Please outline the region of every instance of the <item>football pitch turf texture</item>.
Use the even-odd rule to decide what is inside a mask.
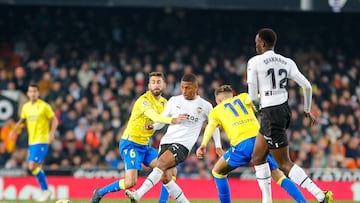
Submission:
[[[35,203],[35,201],[31,200],[0,200],[0,203]],[[125,199],[121,199],[115,200],[117,199],[108,200],[104,199],[99,203],[122,203],[129,202],[129,200]],[[217,203],[220,201],[216,200],[208,200],[194,199],[189,201],[192,203]],[[233,200],[232,203],[261,203],[261,202],[260,198],[259,200]],[[89,199],[77,199],[75,200],[70,200],[71,203],[89,203]],[[293,203],[296,201],[288,200],[274,200],[273,203]],[[141,202],[146,203],[157,203],[157,200],[153,200],[145,199],[146,200],[141,200]],[[345,203],[356,202],[354,201],[340,201],[334,200],[334,203]],[[46,202],[44,203],[54,203],[57,201],[55,200],[50,200]],[[309,201],[307,202],[309,203],[318,203],[317,201],[313,200]],[[176,201],[170,199],[169,203],[176,203]],[[360,202],[360,201],[356,201],[359,202]]]

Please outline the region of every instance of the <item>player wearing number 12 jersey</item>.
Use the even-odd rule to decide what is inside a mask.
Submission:
[[[259,54],[248,61],[247,74],[248,89],[251,100],[262,112],[260,131],[260,135],[257,137],[253,154],[253,161],[255,166],[256,174],[260,187],[269,187],[270,171],[266,161],[266,157],[269,151],[273,156],[278,164],[280,169],[292,180],[296,183],[305,188],[316,197],[319,202],[328,203],[332,203],[332,191],[323,192],[306,174],[300,167],[292,162],[289,157],[289,150],[286,130],[289,126],[291,117],[291,112],[287,102],[288,98],[288,93],[286,88],[288,79],[292,79],[303,88],[304,96],[304,115],[310,119],[311,125],[316,123],[315,117],[311,114],[312,88],[310,83],[300,71],[295,63],[292,59],[288,58],[274,52],[277,36],[273,30],[268,28],[262,28],[256,35],[255,40],[256,52]],[[270,196],[265,202],[272,202]],[[258,101],[258,93],[260,93],[260,101]]]

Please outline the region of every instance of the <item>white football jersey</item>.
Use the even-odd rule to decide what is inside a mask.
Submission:
[[[288,79],[292,79],[302,87],[311,88],[311,84],[298,69],[298,68],[294,61],[291,59],[275,53],[275,52],[271,50],[259,55],[255,56],[251,58],[248,62],[247,71],[247,82],[250,83],[255,84],[260,94],[260,102],[261,108],[278,105],[285,103],[288,99],[288,93],[286,88]],[[255,94],[249,91],[249,94]],[[311,100],[311,95],[310,98],[305,98]]]
[[[167,116],[176,117],[182,114],[189,114],[186,120],[179,124],[173,124],[169,125],[167,131],[164,136],[161,140],[160,144],[165,144],[178,143],[183,145],[190,151],[196,142],[198,138],[203,125],[203,122],[207,120],[209,113],[212,109],[212,105],[207,101],[199,96],[198,96],[193,100],[186,100],[183,95],[177,95],[179,96],[174,96],[169,99],[167,105],[161,115]]]

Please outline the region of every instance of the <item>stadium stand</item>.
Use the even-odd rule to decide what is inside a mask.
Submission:
[[[237,92],[246,91],[246,61],[255,54],[253,37],[259,28],[266,26],[273,28],[281,36],[278,42],[278,52],[295,59],[302,72],[310,79],[313,86],[313,113],[317,116],[319,124],[312,128],[302,114],[300,87],[289,81],[289,103],[292,109],[292,123],[288,133],[290,139],[291,157],[298,164],[306,168],[340,168],[355,169],[360,167],[359,125],[360,121],[360,54],[357,41],[360,31],[358,24],[360,17],[355,14],[300,13],[248,11],[212,11],[171,9],[52,7],[12,7],[2,6],[0,11],[0,90],[25,91],[30,81],[38,82],[42,98],[51,104],[60,122],[56,139],[52,144],[45,163],[47,167],[52,169],[71,168],[97,169],[123,167],[118,150],[118,144],[134,100],[146,89],[147,75],[150,71],[165,71],[168,89],[164,93],[165,97],[179,94],[179,83],[182,73],[193,72],[199,76],[201,83],[199,93],[210,101],[214,100],[213,89],[223,84],[231,84]],[[1,129],[0,156],[0,167],[9,168],[26,167],[26,131],[19,132],[16,145],[8,139],[9,130],[14,126],[14,118],[8,119]],[[193,153],[179,169],[179,175],[189,177],[211,177],[209,170],[217,159],[213,144],[210,144],[209,154],[204,161],[199,161]],[[153,136],[152,145],[158,146],[162,131]],[[229,144],[222,134],[225,149]],[[320,26],[326,22],[332,26]]]

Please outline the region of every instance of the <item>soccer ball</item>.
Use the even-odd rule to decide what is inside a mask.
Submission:
[[[61,200],[57,200],[56,203],[71,203],[70,200],[66,199],[59,199]]]

